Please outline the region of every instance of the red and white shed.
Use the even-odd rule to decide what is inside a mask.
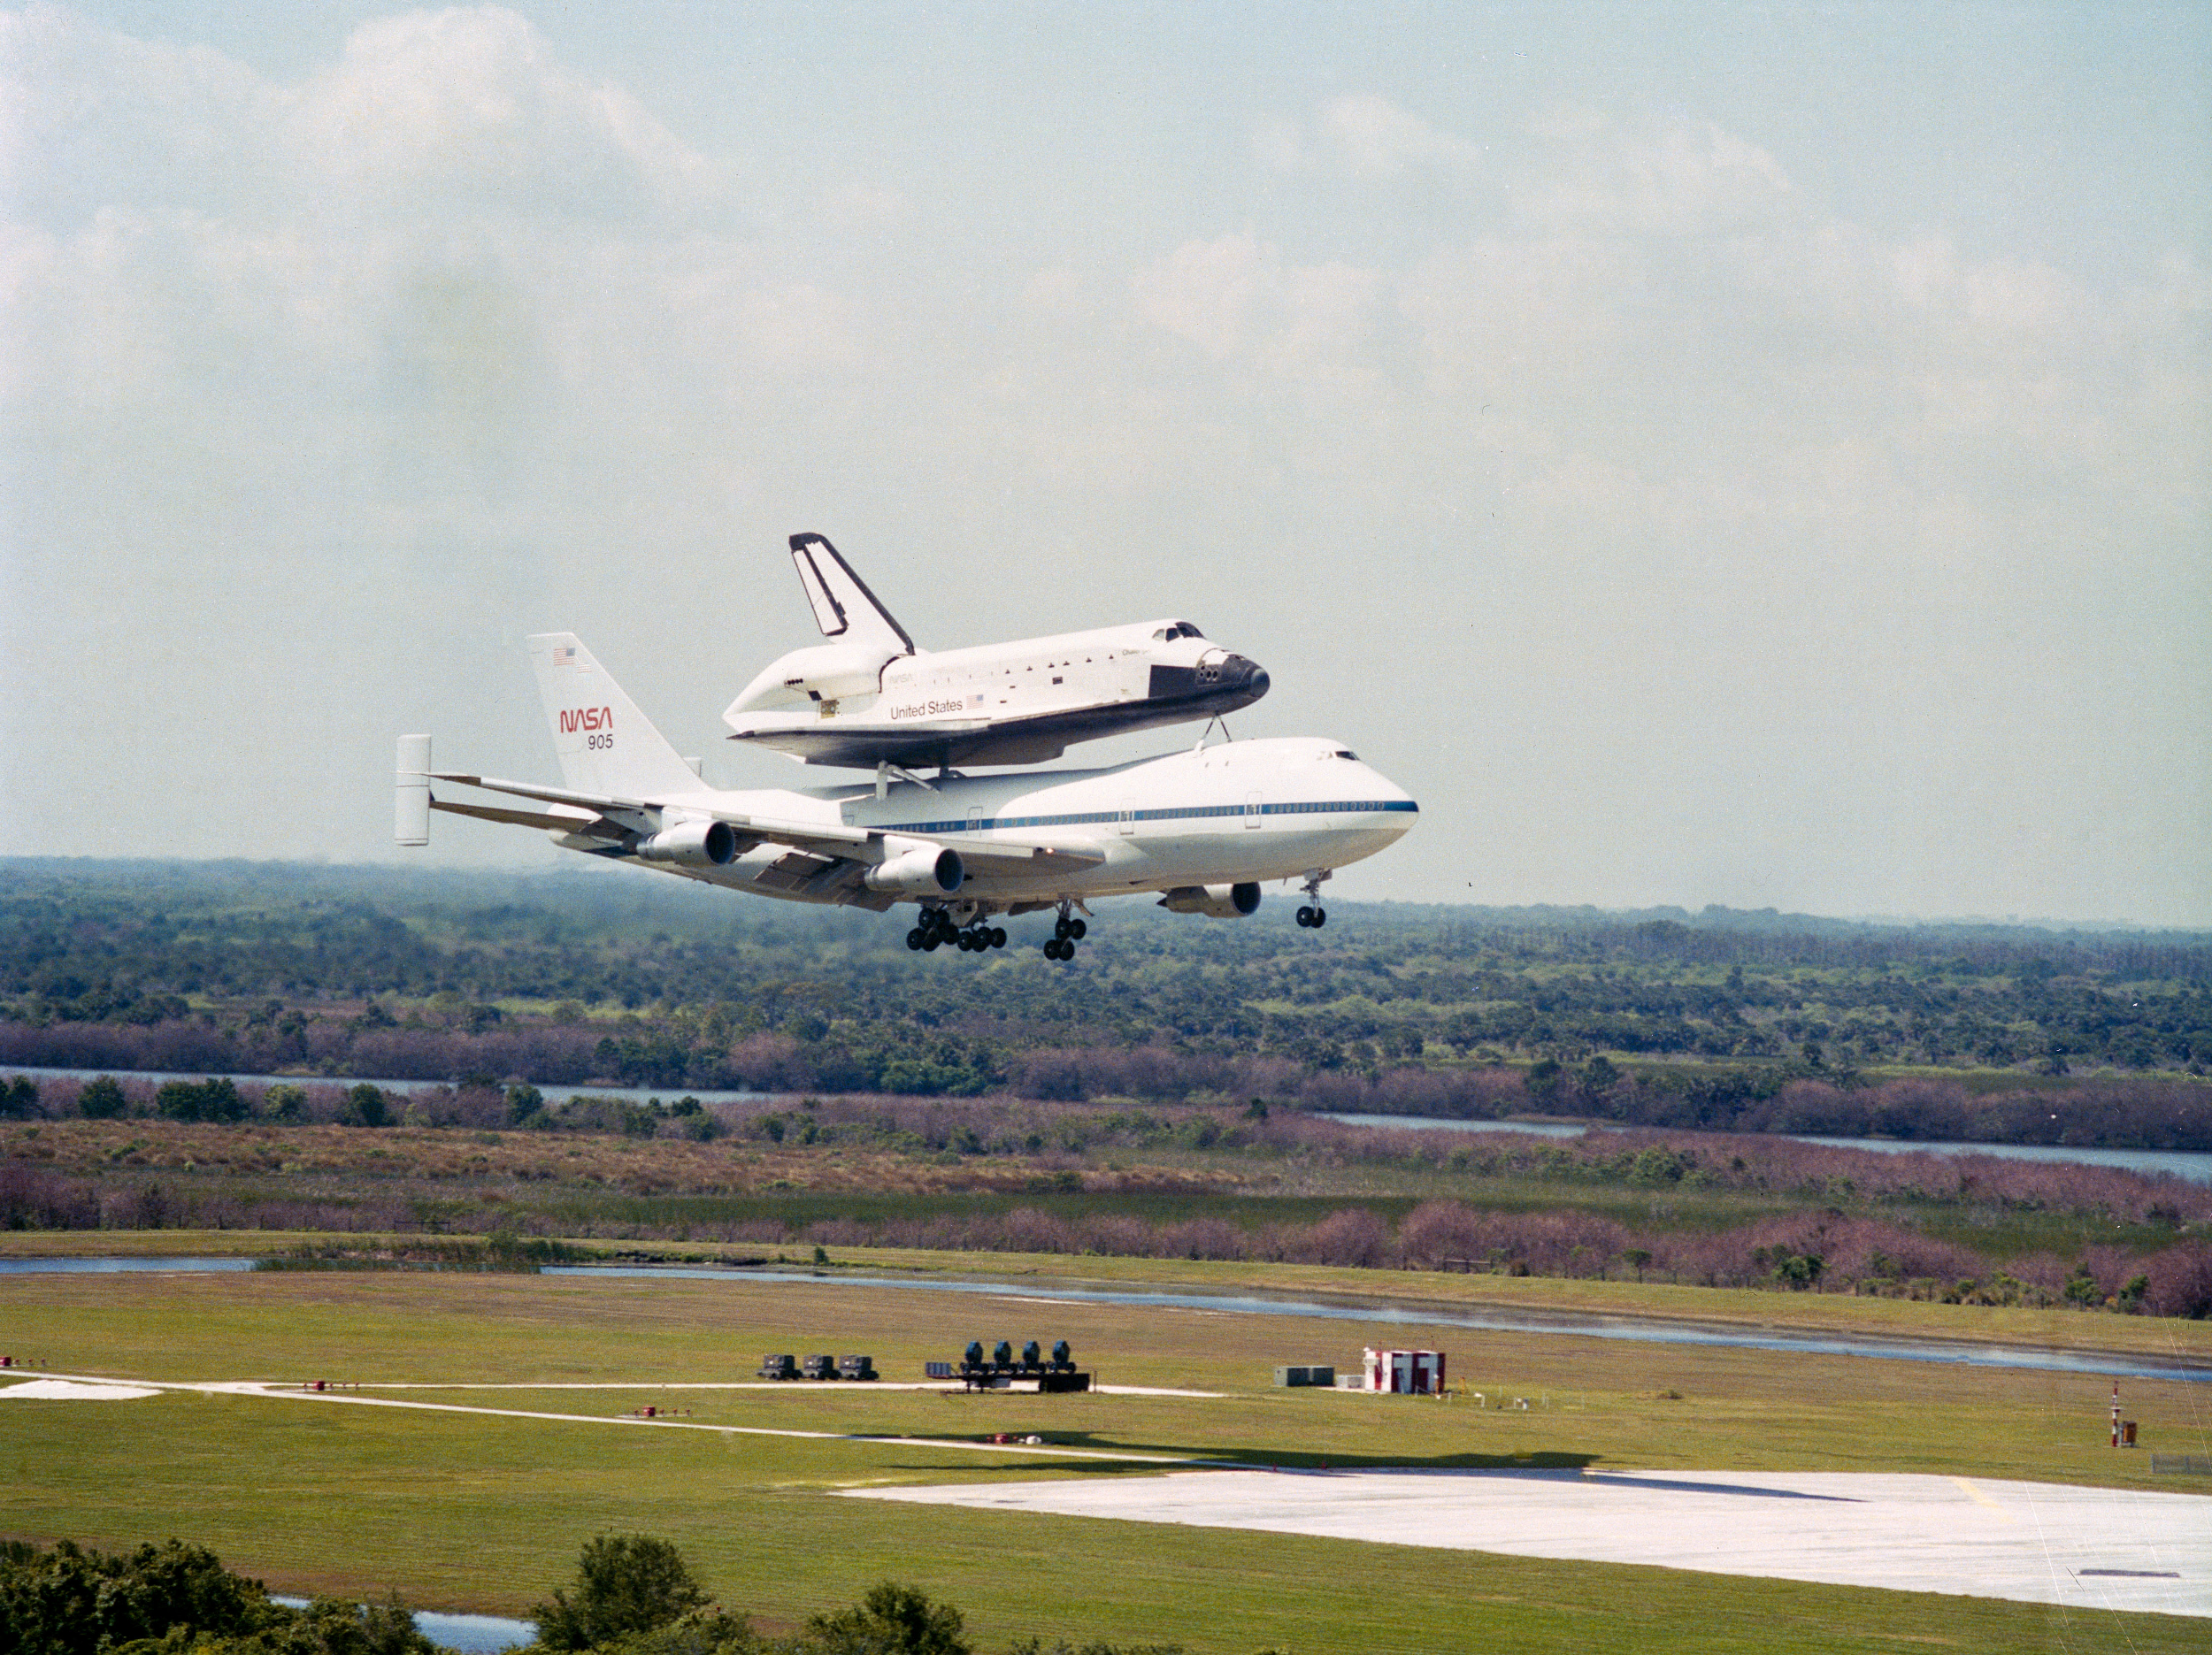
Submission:
[[[1445,1388],[1446,1354],[1436,1351],[1383,1350],[1369,1347],[1363,1350],[1363,1383],[1362,1388],[1371,1392],[1434,1395],[1441,1393]]]

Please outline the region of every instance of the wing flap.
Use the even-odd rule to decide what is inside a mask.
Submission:
[[[591,834],[595,828],[611,826],[604,816],[577,809],[551,812],[535,812],[449,801],[433,796],[428,804],[429,809],[503,824],[536,828],[554,831]]]

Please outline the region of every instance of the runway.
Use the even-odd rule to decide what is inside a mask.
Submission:
[[[2212,1617],[2212,1496],[1915,1475],[1712,1472],[1391,1471],[1283,1472],[1225,1470],[1105,1479],[841,1490],[843,1496],[1002,1510],[1247,1529],[1569,1560],[1647,1565],[1698,1571],[2107,1609]]]

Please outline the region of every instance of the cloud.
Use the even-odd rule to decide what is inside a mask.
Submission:
[[[1209,241],[1189,241],[1137,273],[1133,283],[1136,311],[1142,320],[1187,340],[1217,360],[1227,357],[1244,342],[1248,321],[1261,287],[1261,268],[1267,253],[1249,234],[1227,234]]]
[[[1338,98],[1322,107],[1318,128],[1338,160],[1357,176],[1389,179],[1421,166],[1467,167],[1479,164],[1480,147],[1448,134],[1379,96],[1364,95]]]
[[[1796,194],[1784,170],[1769,152],[1709,121],[1671,121],[1637,130],[1589,111],[1559,111],[1530,129],[1541,145],[1514,196],[1519,212],[1554,229],[1690,236],[1734,234],[1777,221],[1795,210]]]

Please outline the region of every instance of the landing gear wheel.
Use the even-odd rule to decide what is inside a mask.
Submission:
[[[919,946],[925,951],[934,952],[941,946],[941,939],[936,932],[933,931],[925,937]]]
[[[1072,922],[1064,914],[1055,921],[1055,940],[1065,940],[1071,933]]]
[[[1312,927],[1317,929],[1325,925],[1326,922],[1326,914],[1325,908],[1316,907],[1313,910]]]
[[[1071,939],[1081,940],[1087,933],[1087,923],[1084,919],[1079,917],[1071,919],[1068,923],[1069,927],[1068,935]]]
[[[1302,928],[1310,928],[1315,924],[1315,910],[1310,906],[1301,906],[1296,912],[1295,922]]]
[[[1007,945],[1007,932],[1002,928],[993,927],[989,933],[990,947],[1002,949]]]
[[[918,924],[907,933],[906,943],[910,950],[919,951],[924,946],[926,933]]]

